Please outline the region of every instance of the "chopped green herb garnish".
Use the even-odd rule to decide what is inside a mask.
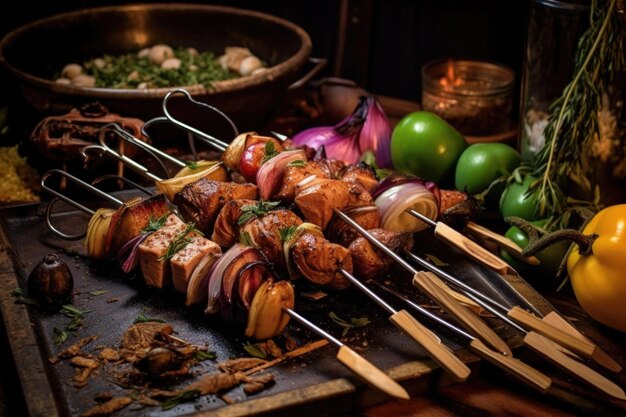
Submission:
[[[251,219],[255,217],[259,217],[273,210],[278,210],[280,202],[276,202],[260,200],[255,204],[248,205],[241,207],[241,213],[242,213],[237,221],[237,225],[242,226]]]
[[[266,162],[270,159],[279,154],[277,150],[273,141],[269,139],[269,141],[265,143],[264,151],[264,155],[261,161],[261,165],[262,164]]]
[[[107,290],[96,290],[94,291],[90,291],[89,294],[93,296],[98,296],[103,295],[109,293],[109,291]]]
[[[307,164],[307,162],[303,160],[300,159],[289,162],[287,165],[289,167],[305,167]]]
[[[158,258],[159,261],[167,260],[171,259],[174,255],[187,246],[192,240],[192,238],[188,236],[191,232],[201,235],[203,235],[200,231],[196,229],[194,223],[188,223],[183,231],[172,240],[168,246],[164,255]]]
[[[11,291],[10,294],[15,300],[16,305],[17,304],[22,304],[33,305],[39,307],[39,306],[38,302],[34,299],[25,296],[25,294],[21,288],[18,288]]]
[[[286,242],[290,240],[293,236],[297,230],[297,226],[292,225],[281,229],[279,230],[280,236],[280,238],[282,242]]]
[[[66,316],[72,319],[69,324],[65,328],[65,330],[72,331],[76,331],[82,327],[83,323],[84,315],[93,311],[94,310],[81,310],[76,307],[72,305],[63,305],[60,312]]]
[[[241,233],[240,231],[240,243],[246,246],[250,247],[254,247],[254,245],[251,237],[249,233],[247,232],[242,231]]]
[[[194,161],[187,161],[185,164],[186,167],[192,170],[198,169],[199,167],[198,163]]]
[[[162,216],[156,219],[151,216],[148,223],[141,231],[142,234],[155,231],[158,230],[164,226],[168,217],[170,213],[167,213]]]
[[[216,353],[212,351],[198,350],[197,349],[195,359],[200,362],[200,361],[211,360],[216,359]]]
[[[184,392],[176,396],[168,398],[161,403],[162,410],[168,410],[173,408],[182,403],[187,402],[193,401],[199,398],[201,392],[197,389],[191,389]]]
[[[140,313],[137,317],[133,322],[133,324],[143,323],[150,322],[165,323],[165,321],[159,318],[149,317],[144,314],[145,313]]]
[[[54,338],[54,342],[55,346],[59,346],[67,340],[68,336],[66,332],[67,331],[62,330],[57,327],[53,327]]]
[[[250,344],[250,342],[246,342],[248,343],[243,344],[243,347],[246,352],[252,356],[255,357],[262,359],[267,359],[267,356],[264,351],[259,348],[257,344]]]
[[[351,329],[359,327],[363,327],[371,323],[367,317],[355,318],[351,318],[349,322],[337,316],[334,312],[330,312],[329,316],[334,322],[343,327],[342,337],[345,337]]]

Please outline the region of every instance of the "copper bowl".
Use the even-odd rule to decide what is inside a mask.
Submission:
[[[232,118],[240,129],[256,129],[277,106],[310,57],[311,41],[307,33],[300,27],[284,19],[253,11],[225,7],[193,4],[143,4],[89,9],[57,15],[28,24],[10,33],[0,41],[0,65],[19,80],[21,91],[28,102],[37,110],[46,114],[59,114],[83,103],[98,100],[113,112],[146,119],[161,115],[161,100],[171,88],[159,88],[139,90],[129,89],[89,88],[58,84],[52,80],[53,74],[69,62],[78,62],[104,54],[122,54],[160,43],[222,53],[226,46],[236,45],[246,47],[268,64],[268,70],[256,75],[217,82],[209,90],[202,85],[183,86],[197,99],[218,107]],[[181,114],[198,112],[189,105]],[[207,117],[199,114],[200,119]]]

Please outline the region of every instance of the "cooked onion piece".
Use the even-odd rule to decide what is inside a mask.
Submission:
[[[375,201],[380,210],[381,216],[381,227],[388,230],[406,232],[418,232],[428,227],[425,223],[408,213],[407,210],[412,209],[434,220],[438,218],[438,202],[435,196],[424,184],[417,182],[407,182],[399,185],[393,186],[379,194]]]

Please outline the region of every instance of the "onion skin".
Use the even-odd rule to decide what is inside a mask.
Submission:
[[[139,265],[138,247],[146,238],[152,234],[152,232],[148,232],[138,236],[132,239],[122,246],[117,255],[117,258],[120,263],[121,268],[124,273],[128,273],[135,269]]]
[[[422,183],[414,182],[406,182],[390,187],[383,192],[379,194],[375,201],[380,210],[381,216],[381,227],[390,231],[403,232],[418,232],[429,226],[425,223],[409,214],[407,210],[412,209],[420,213],[433,220],[437,219],[439,211],[438,206],[438,202],[434,194]]]

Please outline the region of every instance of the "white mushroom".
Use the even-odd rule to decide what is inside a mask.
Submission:
[[[169,58],[173,58],[174,54],[173,50],[170,46],[162,44],[153,46],[150,50],[149,55],[149,59],[151,63],[159,65]]]
[[[137,56],[140,58],[148,57],[150,53],[151,48],[143,48],[138,52]]]
[[[167,59],[161,63],[161,68],[165,70],[168,70],[179,69],[181,65],[181,61],[177,58],[171,58]]]
[[[71,84],[71,80],[67,78],[62,77],[57,79],[56,78],[55,82],[61,84],[67,84],[65,85]]]
[[[147,89],[148,87],[148,83],[146,82],[141,82],[141,83],[137,85],[137,89]]]
[[[95,85],[95,78],[91,76],[83,74],[80,74],[73,78],[72,78],[71,82],[75,85],[81,87],[94,87]]]
[[[65,65],[61,72],[62,77],[70,79],[72,79],[81,74],[83,69],[81,65],[75,63],[72,63]]]
[[[106,66],[106,62],[104,59],[100,58],[97,58],[93,60],[93,64],[96,68],[101,69],[105,67]]]
[[[199,53],[197,49],[192,47],[188,47],[190,48],[187,48],[187,52],[191,55],[193,56],[197,56]]]
[[[238,71],[240,75],[245,76],[252,74],[256,70],[263,66],[260,59],[255,56],[249,56],[241,60]]]
[[[134,81],[139,79],[139,74],[137,70],[133,70],[127,77],[127,80],[130,81]]]

